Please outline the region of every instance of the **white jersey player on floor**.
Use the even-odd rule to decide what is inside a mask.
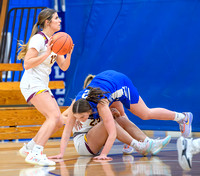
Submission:
[[[170,141],[171,140],[171,136],[167,136],[166,138],[158,140],[151,139],[149,138],[127,118],[120,116],[119,111],[118,113],[117,109],[112,108],[111,110],[115,119],[117,130],[118,135],[117,138],[118,139],[124,143],[125,143],[132,146],[137,152],[145,156],[150,152],[153,156],[160,152],[162,148],[166,146]],[[95,119],[94,119],[92,115],[85,121],[83,122],[76,121],[76,125],[73,129],[73,139],[75,147],[77,151],[80,155],[84,155],[93,156],[98,155],[99,153],[102,149],[107,136],[103,122],[101,118]],[[64,153],[66,145],[65,146],[64,138],[62,138],[61,141],[61,153],[58,155],[49,157],[50,159],[59,158],[63,158]],[[67,109],[63,114],[67,121],[68,112]],[[98,152],[93,152],[94,148]],[[92,146],[93,150],[89,147]],[[103,142],[102,138],[104,138]],[[137,140],[133,139],[136,138]]]

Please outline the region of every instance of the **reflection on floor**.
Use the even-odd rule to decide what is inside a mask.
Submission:
[[[67,150],[63,160],[56,160],[57,163],[55,167],[45,167],[35,166],[25,163],[20,157],[16,155],[16,148],[9,149],[13,156],[14,157],[13,151],[18,158],[12,164],[12,161],[9,165],[7,160],[7,165],[1,161],[0,164],[0,175],[37,176],[69,176],[73,175],[80,176],[97,176],[112,176],[116,175],[129,176],[149,176],[154,175],[161,176],[169,176],[173,175],[177,176],[182,175],[180,176],[200,175],[200,155],[198,154],[193,157],[193,165],[191,171],[185,171],[179,166],[178,161],[176,147],[176,140],[178,139],[173,138],[166,148],[156,156],[147,155],[147,157],[143,157],[139,154],[135,152],[131,155],[122,155],[121,151],[123,146],[122,142],[116,141],[113,147],[110,156],[114,159],[111,161],[95,161],[90,157],[78,156],[74,150],[73,144],[71,143]],[[56,154],[59,152],[59,141],[53,144],[49,144],[45,152],[49,155]],[[0,156],[3,156],[1,149]]]

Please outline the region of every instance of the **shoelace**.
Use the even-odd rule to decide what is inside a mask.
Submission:
[[[158,138],[156,139],[152,139],[152,145],[154,145],[162,143],[162,139]]]

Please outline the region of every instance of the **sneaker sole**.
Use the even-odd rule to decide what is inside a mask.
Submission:
[[[181,137],[177,140],[177,144],[178,156],[178,160],[181,167],[185,170],[190,170],[191,168],[191,166],[188,162],[187,157],[186,159],[185,155],[182,155],[182,152],[185,148],[183,144],[183,142],[184,138],[182,137]]]
[[[131,152],[123,152],[124,155],[128,155],[132,154],[134,150],[129,151]]]
[[[162,141],[165,143],[162,143],[162,147],[158,148],[155,152],[151,153],[152,155],[156,155],[168,144],[171,140],[171,136],[168,136],[165,141]]]
[[[30,161],[25,159],[25,163],[26,162],[30,164],[38,165],[38,163]]]

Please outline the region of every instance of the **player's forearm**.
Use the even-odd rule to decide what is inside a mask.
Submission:
[[[64,128],[61,140],[60,149],[60,153],[63,157],[65,152],[65,151],[67,147],[69,139],[71,135],[71,131],[70,133],[69,128],[68,129],[66,125],[65,128]]]
[[[101,153],[101,155],[108,155],[111,149],[116,138],[116,134],[114,132],[112,135],[111,133],[108,137],[103,149]]]
[[[24,66],[25,70],[27,70],[31,68],[35,67],[42,63],[49,55],[45,53],[46,54],[41,55],[36,57],[28,58],[25,57]]]
[[[101,153],[101,154],[105,154],[107,155],[112,147],[113,144],[117,136],[117,132],[115,123],[111,112],[108,106],[108,105],[101,103],[102,104],[98,104],[99,115],[102,117],[105,128],[108,134],[108,137],[104,147]]]
[[[59,66],[61,70],[65,71],[69,68],[71,61],[71,54],[67,54],[67,58],[66,56],[65,60],[63,56],[63,61],[62,62]]]

